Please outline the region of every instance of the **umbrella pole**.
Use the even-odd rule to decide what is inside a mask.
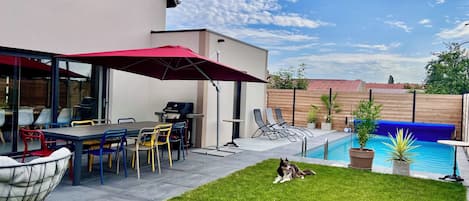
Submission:
[[[217,123],[216,121],[217,136],[216,140],[217,140],[216,145],[216,149],[218,152],[219,148],[219,120],[220,116],[219,99],[219,94],[220,92],[218,86],[215,86],[216,91],[217,95]]]

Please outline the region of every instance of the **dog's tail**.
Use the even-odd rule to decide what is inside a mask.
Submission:
[[[304,175],[316,175],[316,172],[313,171],[308,169],[306,169],[302,171],[306,174]]]

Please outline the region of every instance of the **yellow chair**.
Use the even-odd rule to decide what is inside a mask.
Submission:
[[[172,162],[170,142],[170,138],[172,126],[172,124],[168,123],[166,124],[160,124],[156,126],[156,127],[158,131],[157,150],[158,148],[158,146],[162,146],[167,144],[168,154],[169,159],[170,167],[172,167]]]
[[[135,168],[135,160],[136,162],[138,179],[140,179],[140,170],[139,155],[139,151],[147,151],[147,163],[150,163],[151,159],[152,172],[156,171],[155,170],[155,164],[154,162],[155,154],[154,152],[156,148],[156,154],[158,166],[158,173],[161,174],[160,162],[159,153],[156,142],[158,138],[159,129],[157,125],[156,127],[152,128],[151,127],[145,128],[140,129],[138,136],[135,140],[135,144],[127,145],[126,150],[132,151],[132,168]]]
[[[93,120],[83,120],[79,121],[72,121],[71,124],[72,128],[73,127],[94,126],[95,125]],[[99,149],[100,144],[100,140],[85,140],[82,145],[88,147],[88,149]],[[88,158],[88,171],[91,172],[92,170],[92,164],[94,160],[94,155],[90,155],[89,153]],[[112,168],[112,156],[110,153],[108,156],[108,167],[111,168]],[[112,144],[106,144],[109,146]]]

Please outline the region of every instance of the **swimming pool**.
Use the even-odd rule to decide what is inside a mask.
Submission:
[[[435,142],[415,141],[415,145],[419,145],[421,146],[411,152],[416,154],[412,157],[413,161],[410,166],[411,171],[429,172],[446,175],[447,174],[452,173],[454,157],[454,148],[450,146],[439,144]],[[329,143],[328,156],[328,160],[342,161],[343,162],[349,163],[349,154],[348,152],[351,147],[359,147],[358,141],[355,134],[353,137],[348,137]],[[375,157],[373,161],[373,166],[379,166],[392,168],[392,162],[388,161],[389,157],[389,148],[382,144],[385,142],[391,143],[388,137],[380,136],[373,136],[367,143],[365,147],[375,149]],[[323,159],[324,155],[324,146],[313,149],[307,151],[307,157],[312,158],[318,158]]]

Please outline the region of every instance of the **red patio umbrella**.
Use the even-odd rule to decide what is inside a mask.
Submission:
[[[83,62],[105,66],[115,69],[134,73],[156,78],[163,80],[209,80],[232,81],[265,82],[264,80],[255,77],[244,72],[240,71],[197,54],[185,47],[179,46],[164,46],[155,48],[139,49],[115,51],[78,54],[62,55],[58,58],[66,58]]]
[[[4,55],[0,55],[0,67],[1,71],[0,72],[5,73],[12,74],[13,69],[16,67],[22,67],[22,76],[31,77],[49,77],[51,70],[51,66],[45,64],[40,62],[28,59],[23,57],[19,57]],[[86,78],[86,77],[77,73],[63,69],[59,69],[60,76],[67,76],[77,78]]]
[[[236,81],[259,82],[265,83],[265,81],[249,74],[207,58],[195,53],[188,48],[181,46],[163,46],[155,48],[139,49],[115,51],[90,53],[80,54],[62,55],[58,57],[109,67],[115,69],[134,73],[156,78],[163,80],[209,80],[215,88],[217,92],[217,149],[218,151],[219,125],[219,87],[212,81],[216,80],[225,81]]]

